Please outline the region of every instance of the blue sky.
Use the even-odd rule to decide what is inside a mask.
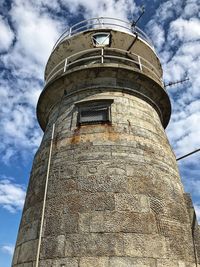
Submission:
[[[42,133],[36,120],[35,109],[38,97],[44,85],[43,76],[45,65],[52,48],[58,37],[68,26],[81,20],[97,16],[108,16],[129,20],[136,19],[140,11],[140,6],[145,5],[146,11],[138,25],[150,36],[163,65],[165,83],[190,77],[190,82],[168,88],[172,103],[173,112],[170,123],[166,130],[169,140],[177,156],[183,155],[200,147],[200,77],[199,73],[200,67],[200,12],[200,0],[148,0],[144,1],[138,0],[50,0],[0,0],[0,6],[0,119],[0,247],[0,267],[9,267],[15,242],[33,157],[41,141]],[[180,161],[179,166],[186,193],[191,192],[198,217],[200,218],[200,153]]]

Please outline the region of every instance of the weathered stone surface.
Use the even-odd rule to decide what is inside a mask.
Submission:
[[[109,267],[117,267],[115,266],[122,267],[157,267],[156,262],[156,260],[151,258],[144,258],[144,259],[128,257],[111,257],[110,259],[110,263]]]
[[[184,192],[179,175],[175,157],[170,147],[160,120],[158,113],[153,105],[141,97],[129,93],[124,89],[120,91],[101,88],[84,88],[85,78],[81,78],[83,88],[75,85],[69,77],[61,82],[58,89],[55,85],[55,94],[60,94],[63,85],[68,93],[73,91],[74,95],[65,95],[61,104],[55,105],[49,113],[48,123],[42,143],[36,155],[32,172],[18,237],[17,246],[12,266],[19,267],[35,267],[37,239],[39,231],[47,170],[47,164],[53,123],[56,122],[44,218],[39,266],[66,267],[190,267],[196,267],[195,262],[193,240],[194,235],[197,252],[200,256],[198,226],[192,227],[193,218],[184,197]],[[111,107],[112,123],[77,126],[77,119],[78,109],[75,102],[95,99],[114,99]],[[156,99],[154,87],[144,87],[145,83],[140,77],[132,76],[130,72],[126,84],[125,79],[121,73],[112,69],[107,77],[102,76],[109,70],[105,69],[101,74],[88,72],[88,77],[92,76],[91,84],[95,84],[100,81],[109,83],[109,75],[119,84],[130,86],[147,94],[161,103],[163,99]],[[49,101],[52,102],[53,90]]]
[[[32,262],[29,262],[25,263],[14,265],[14,267],[33,267],[34,265],[34,263]]]
[[[74,257],[73,258],[69,258],[65,257],[65,258],[54,259],[42,260],[40,262],[39,267],[51,267],[49,266],[54,267],[79,267],[78,259]]]
[[[20,247],[21,246],[16,246],[15,249],[13,257],[12,262],[13,265],[17,264],[19,255]]]
[[[176,260],[162,259],[158,259],[157,262],[157,267],[196,267],[196,264],[191,262],[187,262]]]
[[[154,234],[155,235],[151,234],[146,235],[142,234],[142,235],[138,234],[126,233],[128,234],[124,234],[124,255],[125,255],[133,257],[139,257],[143,258],[144,257],[159,258],[163,258],[167,257],[168,253],[168,249],[164,237]]]
[[[123,255],[123,237],[119,234],[97,233],[99,234],[90,233],[92,234],[71,234],[66,235],[65,256],[83,256],[81,257],[88,256],[112,256],[116,255],[120,256]]]
[[[56,235],[58,236],[48,237],[43,239],[42,242],[40,256],[41,259],[48,259],[60,257],[64,257],[65,241],[65,236],[63,235]]]
[[[44,229],[45,229],[44,232],[45,236],[51,236],[51,235],[55,236],[64,234],[69,233],[76,233],[78,230],[78,222],[79,218],[78,213],[63,213],[62,215],[54,216],[50,216],[46,218],[45,226]]]
[[[31,240],[37,239],[38,235],[38,231],[39,225],[38,221],[33,221],[32,223],[26,224],[23,226],[21,226],[19,231],[18,236],[17,244],[20,244],[28,241]]]
[[[144,212],[149,212],[150,210],[149,198],[147,196],[143,195],[137,195],[122,193],[119,193],[115,194],[115,200],[116,210],[121,211],[127,211]]]
[[[100,212],[96,212],[84,213],[80,214],[79,223],[79,227],[80,231],[87,232],[117,232],[115,233],[121,232],[144,233],[155,233],[158,231],[155,218],[152,213],[143,213],[126,211],[126,212],[122,211],[122,212],[115,211],[111,212],[102,212],[98,211]]]
[[[114,210],[115,206],[114,198],[114,194],[110,193],[99,192],[99,193],[78,192],[74,192],[69,194],[66,194],[66,192],[61,192],[61,194],[55,198],[53,198],[47,201],[47,206],[46,210],[47,216],[51,215],[52,216],[56,216],[59,214],[63,214],[63,210],[66,213],[72,213],[83,212],[99,210]]]
[[[107,267],[111,266],[109,264],[109,258],[107,257],[82,257],[84,258],[80,258],[80,265],[78,266],[83,267]]]
[[[22,244],[20,250],[18,258],[18,263],[24,263],[28,262],[33,261],[36,254],[37,245],[38,241],[36,240],[30,240],[32,241],[25,242]]]
[[[103,175],[95,174],[96,175],[84,176],[79,178],[77,182],[78,184],[78,189],[82,191],[93,192],[129,192],[129,180],[126,176],[120,175],[111,175],[107,174]]]

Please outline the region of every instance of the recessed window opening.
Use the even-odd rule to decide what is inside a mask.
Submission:
[[[78,118],[77,123],[78,125],[91,124],[97,124],[110,123],[111,121],[111,101],[103,102],[105,103],[99,102],[95,102],[91,101],[93,102],[83,103],[81,106],[79,103],[78,110]]]
[[[92,37],[92,39],[94,46],[99,47],[109,46],[110,42],[110,33],[100,32],[99,33],[95,33]]]

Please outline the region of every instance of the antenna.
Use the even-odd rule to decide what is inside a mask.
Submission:
[[[141,12],[139,16],[135,22],[134,19],[131,25],[131,27],[135,27],[138,22],[145,12],[145,8],[143,4],[141,7]]]
[[[200,151],[200,147],[199,149],[197,149],[187,154],[176,159],[178,161],[182,159],[191,155]]]
[[[168,87],[178,84],[184,83],[185,82],[189,80],[188,76],[187,78],[186,78],[182,80],[171,82],[167,83],[169,84],[164,84],[165,89],[167,87]]]

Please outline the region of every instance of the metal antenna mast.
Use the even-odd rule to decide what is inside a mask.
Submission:
[[[142,11],[140,15],[139,16],[135,22],[134,19],[131,25],[133,27],[135,27],[138,22],[145,12],[145,9],[144,4],[141,8],[141,12]]]
[[[184,79],[179,81],[169,82],[168,84],[164,84],[165,89],[167,87],[168,87],[178,84],[184,83],[185,82],[189,80],[188,76],[187,78]]]

